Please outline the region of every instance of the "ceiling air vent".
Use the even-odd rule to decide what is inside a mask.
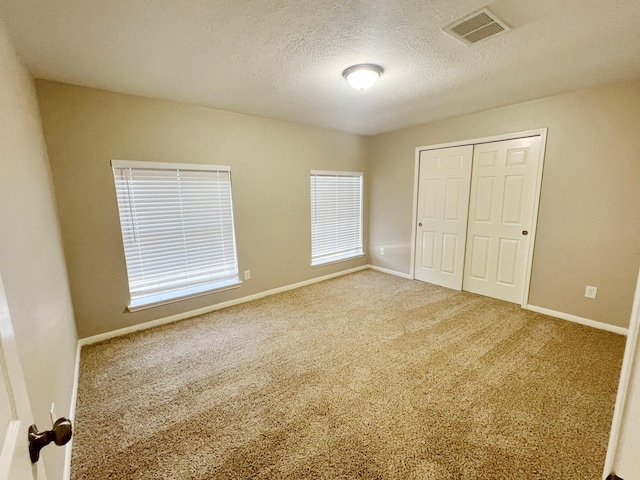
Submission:
[[[451,24],[442,30],[466,44],[471,45],[510,29],[508,25],[489,10],[484,8],[465,17]]]

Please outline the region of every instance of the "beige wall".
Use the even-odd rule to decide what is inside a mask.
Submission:
[[[368,144],[370,187],[370,234],[371,264],[408,273],[410,268],[413,180],[416,147],[548,127],[548,137],[529,300],[530,304],[626,328],[629,320],[635,282],[640,260],[640,81],[631,81],[548,98],[420,126],[370,138]],[[586,284],[598,287],[597,300],[590,300],[583,297]],[[385,257],[378,255],[378,247],[385,247]]]
[[[83,337],[184,312],[367,263],[367,258],[314,269],[309,266],[308,170],[313,169],[365,170],[365,195],[369,197],[370,223],[368,227],[371,264],[409,273],[410,261],[412,197],[415,147],[546,127],[549,131],[529,304],[620,326],[628,324],[634,280],[640,260],[640,216],[636,211],[640,196],[637,184],[640,177],[640,81],[611,85],[502,108],[368,138],[221,111],[43,81],[36,82],[57,197],[79,332]],[[241,288],[135,313],[124,313],[128,295],[110,163],[111,158],[125,159],[230,164],[232,169],[240,268],[252,270],[252,277]],[[586,284],[598,286],[598,299],[590,300],[583,297]],[[378,256],[379,246],[385,246],[386,256]]]
[[[4,25],[0,21],[0,273],[3,278],[22,366],[36,425],[41,429],[50,428],[49,409],[54,401],[58,415],[68,415],[72,391],[77,339],[52,186],[51,177],[35,92],[31,79],[6,36]],[[42,453],[49,479],[62,478],[64,463],[64,448],[48,447]]]
[[[310,268],[310,225],[309,174],[311,169],[365,171],[365,196],[368,181],[363,139],[354,135],[165,101],[118,94],[46,81],[36,81],[57,199],[79,335],[85,337],[185,312],[368,263],[368,257],[316,268]],[[240,270],[251,269],[251,279],[237,289],[212,294],[134,313],[124,313],[129,297],[113,179],[110,164],[111,159],[219,164],[231,166],[236,231]]]

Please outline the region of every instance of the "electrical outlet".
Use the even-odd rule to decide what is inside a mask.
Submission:
[[[379,253],[382,257],[383,256],[385,255],[385,251],[384,247],[380,247],[379,249]]]
[[[586,286],[585,292],[584,296],[588,298],[595,299],[597,294],[597,287],[591,286]]]
[[[244,280],[248,280],[252,277],[251,276],[250,270],[245,270],[244,273]]]

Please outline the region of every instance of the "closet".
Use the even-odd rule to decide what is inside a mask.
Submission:
[[[467,145],[417,149],[417,202],[415,210],[414,278],[454,289],[468,291],[523,305],[528,285],[542,166],[542,134],[504,140],[471,143]]]

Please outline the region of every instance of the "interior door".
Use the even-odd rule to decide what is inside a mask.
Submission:
[[[530,231],[534,221],[533,216],[541,143],[540,136],[476,145],[474,150],[463,286],[463,290],[521,304],[524,294],[526,269],[531,239]]]
[[[416,279],[458,290],[462,288],[464,258],[467,224],[468,205],[473,145],[420,152],[419,177],[414,275]]]
[[[0,480],[27,480],[32,479],[47,480],[41,461],[35,465],[31,463],[28,450],[27,437],[28,428],[33,422],[32,416],[23,375],[15,343],[12,324],[2,281],[0,276],[0,440],[1,444],[0,457]]]

